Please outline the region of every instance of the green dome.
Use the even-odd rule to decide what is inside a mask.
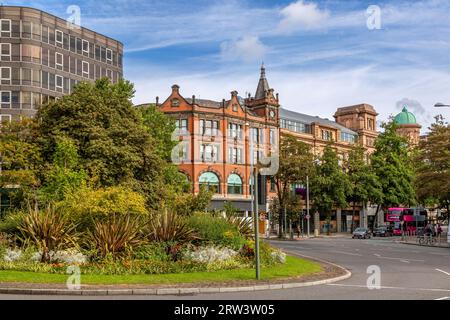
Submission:
[[[397,115],[394,120],[398,125],[402,125],[417,124],[417,121],[415,115],[407,110],[407,107],[405,106],[402,111],[402,112]]]

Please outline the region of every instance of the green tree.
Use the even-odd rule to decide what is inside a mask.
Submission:
[[[73,93],[41,107],[37,115],[43,152],[48,162],[52,162],[58,141],[62,137],[70,138],[75,144],[79,153],[79,160],[81,168],[85,170],[95,187],[105,187],[122,185],[140,193],[145,196],[150,207],[158,207],[159,201],[165,194],[164,181],[164,167],[166,163],[155,150],[158,143],[153,139],[145,126],[141,115],[131,102],[134,92],[133,85],[127,81],[121,80],[116,84],[111,84],[108,79],[102,78],[93,83],[82,82],[76,86]]]
[[[349,153],[345,166],[347,175],[348,175],[350,185],[350,189],[347,195],[347,200],[352,203],[353,210],[352,219],[352,232],[354,228],[355,216],[355,208],[357,203],[360,203],[364,208],[368,202],[379,203],[382,198],[382,192],[381,185],[376,174],[370,169],[370,166],[366,160],[366,149],[360,144],[356,144]]]
[[[0,125],[0,189],[7,189],[14,190],[11,194],[16,206],[20,206],[29,201],[37,201],[37,190],[41,183],[39,175],[43,165],[39,146],[36,142],[37,133],[36,128],[36,123],[30,119],[24,119],[19,121],[5,122]]]
[[[276,188],[278,209],[282,214],[278,214],[279,226],[279,237],[283,237],[283,227],[285,211],[292,201],[292,186],[295,184],[306,184],[306,178],[309,174],[310,178],[314,172],[313,167],[313,161],[314,157],[311,151],[311,147],[307,144],[291,136],[283,135],[281,138],[280,148],[279,169],[276,175],[274,175],[273,179]]]
[[[65,199],[66,195],[75,193],[77,189],[85,186],[87,176],[84,170],[77,168],[79,160],[77,149],[73,141],[67,138],[62,138],[57,143],[54,156],[53,164],[45,177],[46,181],[40,191],[40,196],[45,202],[58,201]]]
[[[167,161],[171,161],[171,153],[177,142],[172,140],[172,135],[176,129],[175,120],[162,112],[157,108],[155,104],[150,104],[142,106],[137,109],[142,113],[143,122],[148,131],[155,141],[155,152],[161,157]]]
[[[373,171],[377,176],[381,184],[383,197],[379,203],[377,210],[377,216],[381,206],[384,212],[390,206],[410,205],[415,203],[415,191],[413,187],[414,179],[414,173],[407,139],[401,136],[397,132],[397,126],[393,120],[382,125],[383,131],[378,137],[375,143],[376,151],[372,154],[371,161],[371,167]]]
[[[435,123],[431,125],[429,135],[420,142],[417,155],[415,159],[417,177],[416,184],[417,196],[422,203],[430,203],[434,205],[438,204],[440,208],[445,208],[448,216],[450,209],[450,125],[444,122],[443,118],[438,116]]]
[[[315,210],[325,213],[330,217],[333,207],[345,208],[348,205],[347,200],[347,195],[351,187],[348,177],[340,166],[337,153],[329,143],[324,149],[323,154],[316,165],[316,172],[311,182],[311,191]]]

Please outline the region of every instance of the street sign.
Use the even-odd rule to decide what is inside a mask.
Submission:
[[[306,218],[307,219],[309,220],[311,217],[310,215],[307,215]]]

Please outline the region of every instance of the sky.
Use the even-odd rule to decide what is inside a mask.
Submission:
[[[269,85],[280,94],[281,106],[291,110],[332,119],[337,108],[362,103],[372,104],[379,113],[378,121],[384,121],[401,111],[405,104],[415,114],[425,133],[438,113],[450,120],[450,108],[433,108],[435,102],[450,104],[450,0],[423,0],[419,1],[389,0],[382,1],[326,0],[195,0],[184,1],[168,0],[136,0],[88,1],[66,0],[0,1],[5,5],[24,5],[40,9],[63,18],[71,17],[67,10],[70,5],[80,6],[81,14],[81,25],[120,41],[125,45],[124,66],[125,78],[133,82],[136,88],[135,103],[154,102],[157,95],[162,101],[169,96],[172,84],[179,84],[182,96],[191,97],[194,93],[197,98],[218,100],[229,99],[231,91],[237,90],[241,96],[255,94],[261,62],[265,64]]]

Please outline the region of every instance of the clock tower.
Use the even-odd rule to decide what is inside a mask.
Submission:
[[[277,123],[279,116],[279,98],[278,94],[274,95],[274,89],[270,88],[266,77],[266,73],[265,69],[264,64],[262,64],[260,77],[257,89],[254,98],[249,94],[248,98],[244,101],[249,110],[261,117],[265,117],[266,121],[271,122]]]

